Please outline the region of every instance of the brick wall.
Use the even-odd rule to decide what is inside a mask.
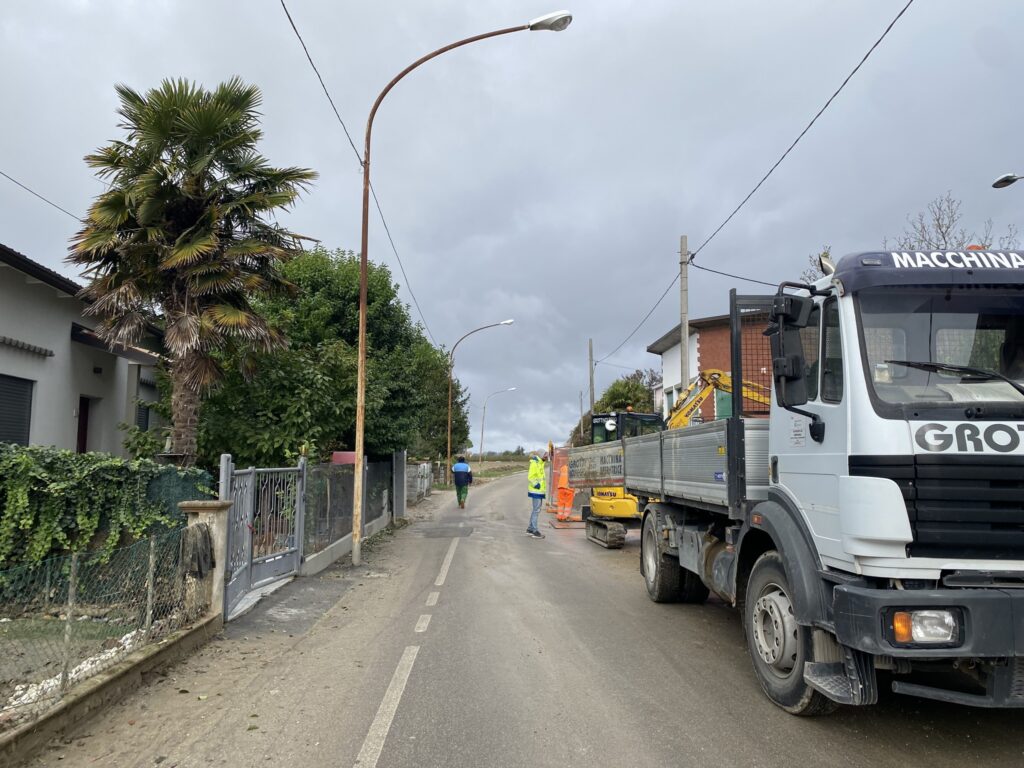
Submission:
[[[742,342],[743,348],[743,377],[746,381],[767,387],[771,387],[771,357],[768,337],[762,336],[767,324],[764,320],[743,322]],[[731,375],[731,337],[729,324],[726,320],[719,324],[700,327],[698,339],[698,364],[700,370],[719,369]],[[715,419],[714,398],[710,397],[702,406],[701,413],[703,420],[708,421]],[[766,413],[768,407],[744,397],[744,411],[748,413]]]

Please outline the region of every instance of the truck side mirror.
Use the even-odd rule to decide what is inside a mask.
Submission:
[[[778,323],[780,327],[786,327],[798,330],[806,327],[815,305],[813,298],[782,294],[774,296],[771,318]]]
[[[798,328],[792,327],[780,322],[771,336],[771,344],[773,360],[773,375],[776,386],[776,395],[781,406],[785,408],[804,405],[809,400],[805,374],[805,364]],[[808,322],[805,317],[804,326]]]

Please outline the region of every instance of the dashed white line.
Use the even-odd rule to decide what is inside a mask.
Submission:
[[[419,650],[419,646],[408,646],[405,650],[400,660],[355,762],[356,768],[375,768],[379,758]]]
[[[435,582],[435,586],[443,586],[449,570],[455,551],[460,540],[459,538],[453,538],[443,562],[441,570]]]
[[[420,616],[415,626],[415,632],[420,633],[425,632],[429,625],[431,618],[431,614],[425,614]]]
[[[426,600],[426,606],[431,607],[436,606],[440,595],[440,593],[435,591],[436,592],[430,592]]]

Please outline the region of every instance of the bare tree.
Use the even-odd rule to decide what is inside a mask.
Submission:
[[[831,257],[831,245],[823,245],[821,250],[817,253],[808,254],[807,261],[808,265],[801,273],[800,277],[803,282],[808,283],[812,283],[825,276],[820,267],[820,257]]]
[[[994,244],[1001,250],[1018,248],[1018,235],[1016,227],[1012,223],[996,241],[993,235],[994,226],[991,218],[985,221],[980,230],[967,229],[962,220],[961,202],[952,196],[948,190],[944,195],[936,198],[929,203],[925,211],[919,212],[914,216],[907,215],[907,225],[902,233],[891,240],[887,238],[883,240],[882,247],[886,250],[926,251],[939,250],[964,250],[970,245],[976,245],[989,250]]]

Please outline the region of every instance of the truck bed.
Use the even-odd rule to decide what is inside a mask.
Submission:
[[[605,444],[572,449],[569,453],[569,482],[572,487],[619,486],[636,495],[696,503],[708,507],[736,510],[747,503],[766,499],[768,484],[768,420],[748,419],[725,419]],[[730,465],[735,467],[736,478],[730,478]],[[745,483],[740,476],[745,469]]]

